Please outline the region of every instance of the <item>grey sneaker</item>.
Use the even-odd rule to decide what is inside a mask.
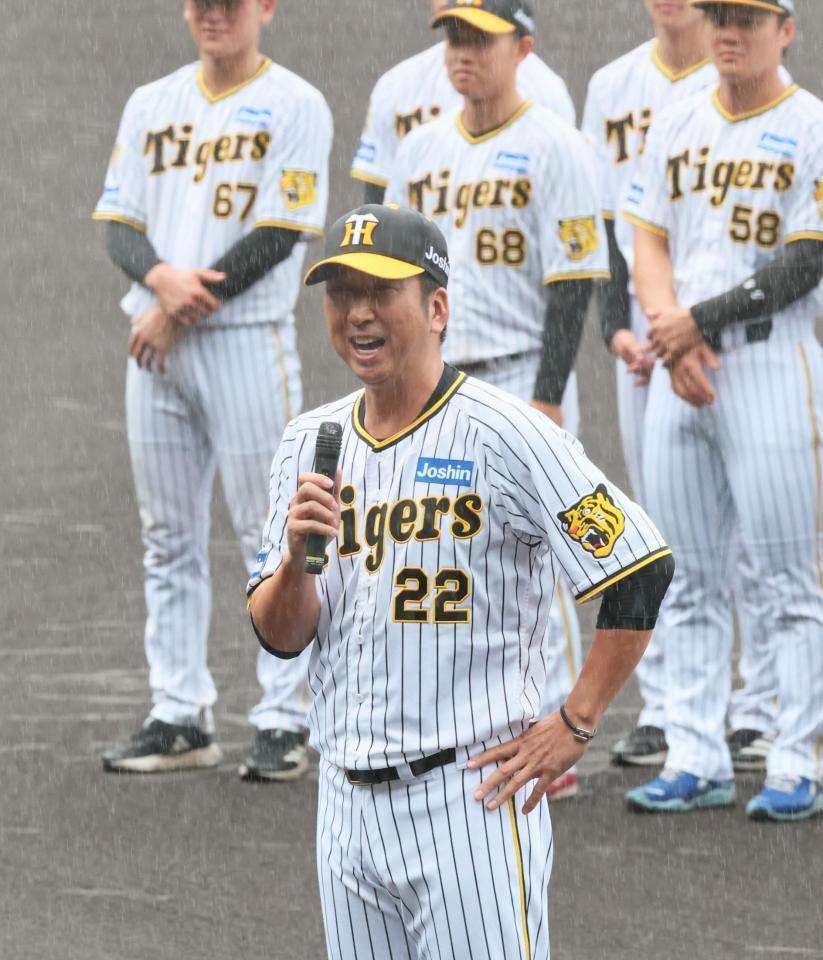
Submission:
[[[733,770],[738,771],[762,771],[766,769],[766,761],[774,738],[757,730],[749,729],[739,729],[731,732],[727,737],[727,741],[731,755]]]
[[[186,769],[208,768],[216,766],[222,758],[222,753],[211,735],[195,725],[183,725],[169,724],[157,719],[149,718],[128,742],[117,745],[104,753],[102,759],[104,770],[111,772],[150,773],[168,772]]]
[[[610,753],[612,763],[618,765],[636,765],[641,766],[662,765],[666,759],[668,748],[664,731],[658,727],[647,725],[636,727],[629,735],[618,740],[612,747]]]
[[[278,729],[265,729],[256,732],[249,755],[238,771],[241,778],[247,781],[275,781],[280,782],[297,780],[305,774],[309,765],[305,733]]]

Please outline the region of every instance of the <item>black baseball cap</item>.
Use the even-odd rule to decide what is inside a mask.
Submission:
[[[399,208],[395,205],[367,204],[345,214],[328,231],[323,258],[310,269],[303,280],[307,286],[327,281],[332,266],[344,266],[381,279],[400,280],[426,274],[443,287],[447,287],[450,267],[446,240],[438,227],[430,220],[415,210]]]
[[[534,35],[534,11],[528,0],[450,0],[447,7],[434,16],[431,22],[432,27],[440,26],[449,19],[460,19],[483,32],[494,34],[516,33],[521,36]]]
[[[794,16],[795,10],[794,0],[689,0],[691,6],[702,8],[726,5],[742,6],[790,16]]]

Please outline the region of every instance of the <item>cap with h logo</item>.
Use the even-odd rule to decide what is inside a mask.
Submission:
[[[534,35],[534,12],[528,0],[450,0],[447,7],[434,16],[431,22],[432,27],[440,26],[450,20],[459,19],[484,32],[494,34],[516,33],[520,36]]]
[[[689,0],[691,6],[702,8],[724,5],[743,6],[775,13],[794,16],[795,10],[794,0]]]
[[[437,226],[417,211],[399,208],[393,205],[366,204],[348,213],[336,221],[327,234],[324,257],[308,271],[303,282],[308,286],[326,281],[333,267],[347,267],[380,279],[400,280],[426,274],[442,286],[447,287],[450,266],[445,238]]]

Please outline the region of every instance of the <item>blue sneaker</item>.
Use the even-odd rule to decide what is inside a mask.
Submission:
[[[767,779],[762,791],[750,800],[746,808],[747,815],[753,820],[794,821],[805,820],[823,811],[823,790],[821,784],[806,778],[775,777]]]
[[[735,804],[736,792],[734,780],[707,780],[686,772],[664,769],[658,778],[642,786],[629,791],[625,795],[628,807],[635,812],[660,812],[683,813],[694,810],[728,806]]]

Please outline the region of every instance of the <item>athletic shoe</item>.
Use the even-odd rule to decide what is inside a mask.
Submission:
[[[105,752],[102,759],[104,770],[114,772],[154,773],[197,768],[208,768],[216,766],[222,758],[222,751],[213,741],[212,735],[203,731],[199,726],[171,724],[150,717],[128,742],[120,744]]]
[[[766,760],[774,738],[759,731],[751,729],[739,729],[731,732],[727,737],[727,741],[731,755],[733,769],[737,771],[761,771],[766,769]]]
[[[611,762],[617,765],[634,765],[643,766],[664,764],[667,755],[668,747],[664,731],[656,726],[644,725],[636,728],[629,735],[618,740],[611,748]]]
[[[577,774],[569,771],[556,779],[549,785],[546,796],[549,800],[555,802],[560,800],[569,799],[577,796],[579,792],[579,786]]]
[[[707,780],[686,772],[664,769],[660,776],[651,782],[627,792],[625,798],[630,809],[636,812],[661,812],[682,813],[694,810],[728,806],[735,804],[736,792],[734,780]]]
[[[304,775],[309,766],[307,749],[305,745],[306,733],[279,729],[265,729],[256,732],[249,755],[239,769],[239,774],[242,779],[249,781],[290,781],[299,779]]]
[[[767,779],[763,790],[749,801],[745,811],[751,819],[761,821],[768,820],[785,822],[805,820],[823,811],[823,790],[821,784],[806,778],[774,777]]]

